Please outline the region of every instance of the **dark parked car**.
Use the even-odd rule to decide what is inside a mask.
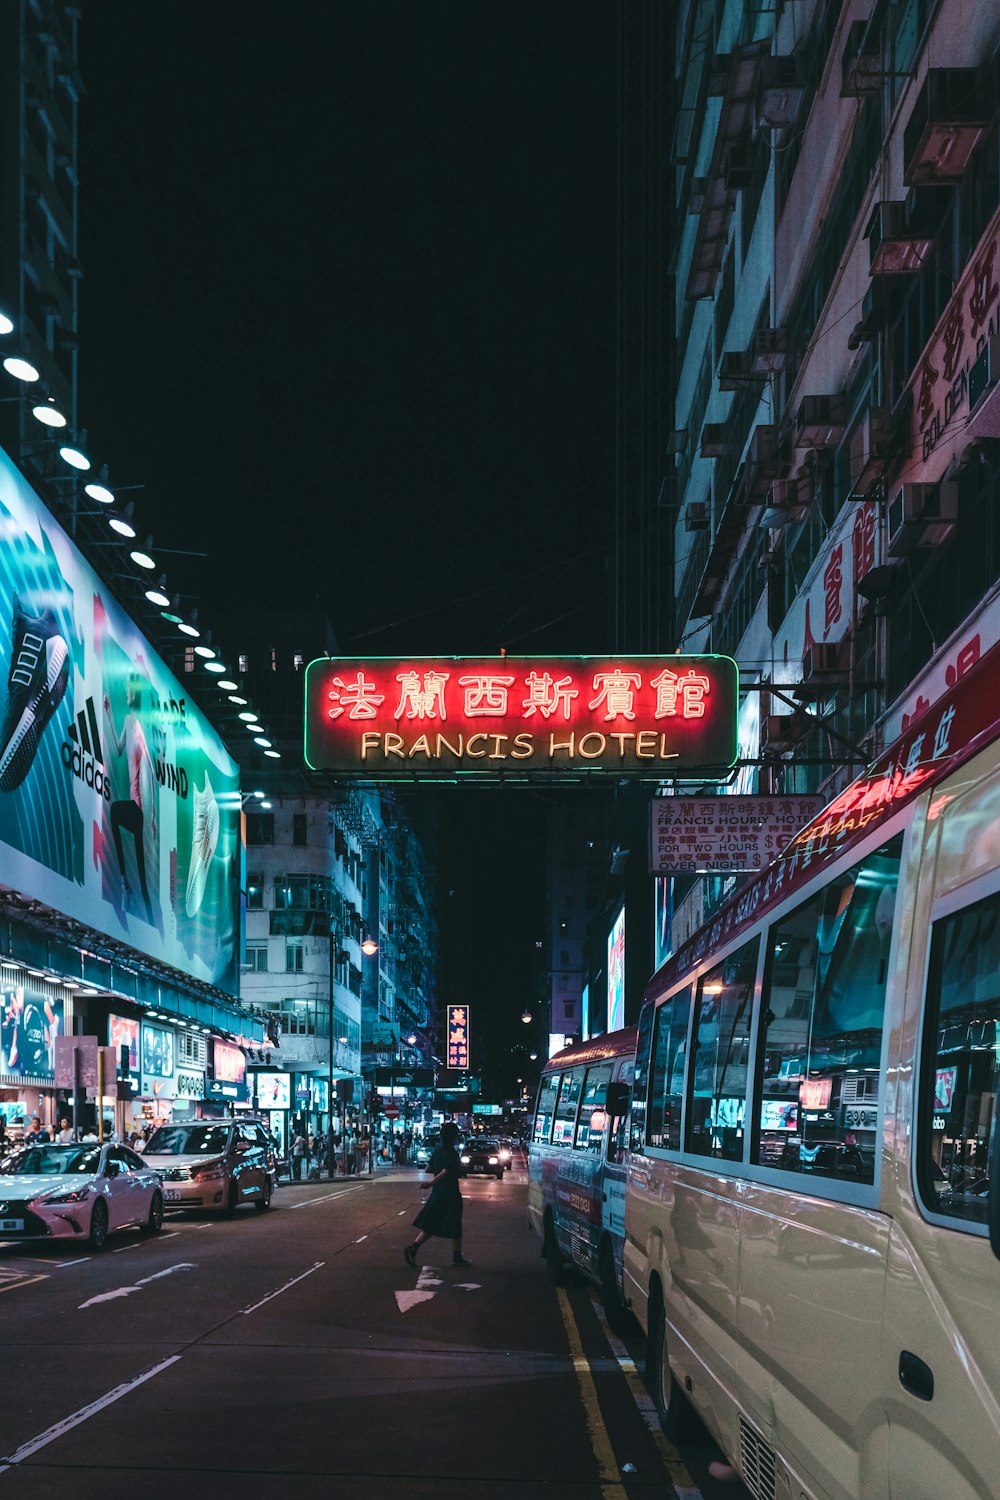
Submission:
[[[500,1154],[499,1144],[495,1139],[474,1137],[469,1139],[461,1149],[460,1158],[464,1175],[493,1175],[499,1180],[503,1179],[505,1167]]]

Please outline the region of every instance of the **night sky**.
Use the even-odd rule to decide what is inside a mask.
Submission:
[[[81,333],[79,412],[94,457],[109,464],[111,485],[144,485],[134,493],[138,531],[163,549],[206,551],[208,558],[164,557],[171,589],[181,589],[222,644],[227,609],[315,600],[329,613],[343,649],[358,653],[597,651],[608,648],[606,582],[613,512],[615,280],[615,5],[563,0],[361,0],[293,0],[136,6],[133,0],[84,0],[80,60],[86,89],[80,140]],[[521,954],[541,925],[537,794],[447,792],[444,853],[445,930],[465,933],[465,977],[446,968],[445,985],[476,984],[493,1004],[520,1011]]]

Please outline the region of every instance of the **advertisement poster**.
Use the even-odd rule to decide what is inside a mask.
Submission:
[[[623,906],[608,936],[608,1023],[607,1028],[609,1032],[620,1029],[624,1024],[625,996],[625,909]]]
[[[55,1040],[63,1032],[64,1014],[64,1001],[34,993],[23,985],[13,985],[0,990],[0,1072],[19,1078],[52,1081],[55,1077]]]
[[[140,1070],[140,1024],[137,1020],[109,1014],[109,1043],[115,1050],[117,1057],[121,1059],[121,1049],[127,1047],[128,1053],[129,1073],[136,1076]]]
[[[144,1022],[141,1027],[141,1096],[168,1099],[176,1098],[175,1075],[174,1036],[171,1031]]]
[[[236,992],[238,985],[239,822],[238,769],[211,726],[8,459],[0,452],[0,867],[4,884],[192,976]]]
[[[288,1110],[291,1106],[290,1083],[290,1074],[282,1072],[256,1074],[256,1082],[258,1107],[263,1110]]]
[[[243,1085],[246,1077],[246,1057],[240,1047],[215,1039],[214,1046],[214,1076],[216,1080]]]

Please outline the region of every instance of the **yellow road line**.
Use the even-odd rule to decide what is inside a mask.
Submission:
[[[15,1280],[0,1282],[0,1293],[6,1292],[24,1287],[49,1278],[44,1274],[36,1274]]]
[[[562,1288],[557,1288],[558,1301],[565,1328],[574,1370],[576,1375],[592,1450],[597,1461],[604,1500],[627,1500],[626,1488],[619,1478],[619,1469],[608,1432],[600,1408],[597,1392],[590,1366],[585,1354],[566,1291]]]
[[[624,1343],[610,1330],[600,1302],[593,1297],[593,1305],[611,1349],[635,1402],[652,1437],[662,1463],[674,1486],[679,1500],[702,1500],[701,1492],[695,1485],[677,1448],[663,1432],[655,1402],[649,1393]]]

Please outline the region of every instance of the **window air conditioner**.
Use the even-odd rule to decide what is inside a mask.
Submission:
[[[709,525],[709,516],[707,503],[702,502],[691,502],[684,509],[684,522],[686,531],[691,532],[707,530]]]
[[[814,643],[805,649],[802,669],[804,681],[812,683],[823,683],[846,682],[848,675],[842,665],[840,643]]]
[[[939,546],[949,541],[958,525],[958,488],[956,482],[943,480],[938,484],[903,484],[896,489],[890,501],[888,513],[888,554],[893,557],[904,557],[914,550]]]
[[[881,45],[879,34],[869,35],[869,20],[861,19],[852,23],[847,32],[847,40],[842,57],[842,77],[840,91],[840,97],[859,97],[880,91],[884,76]]]
[[[804,86],[797,57],[793,55],[768,56],[763,59],[758,82],[756,109],[756,122],[760,129],[783,128],[794,124],[800,109],[804,93]]]
[[[756,374],[764,376],[783,368],[786,360],[787,348],[787,337],[786,330],[782,328],[764,328],[758,330],[754,338],[752,352],[752,368]]]
[[[702,427],[700,446],[701,456],[713,458],[725,456],[729,445],[728,434],[728,424],[722,423],[707,423]]]
[[[766,496],[774,480],[779,477],[782,467],[778,426],[774,424],[759,424],[753,429],[746,461],[747,487],[750,497],[760,500]]]
[[[811,509],[811,498],[809,486],[794,479],[776,479],[771,486],[760,521],[761,525],[774,529],[803,520],[807,517]]]
[[[906,184],[959,182],[964,175],[971,156],[989,125],[989,112],[985,107],[980,72],[974,68],[929,69],[903,132],[903,176]]]
[[[797,447],[817,449],[834,447],[843,439],[846,423],[846,403],[842,395],[812,395],[803,398],[796,413],[796,431],[795,442]]]
[[[735,391],[764,379],[764,376],[757,376],[753,368],[750,353],[742,351],[724,351],[720,360],[718,381],[720,391]]]
[[[934,243],[934,236],[919,233],[907,223],[906,205],[900,201],[876,203],[865,233],[869,241],[870,277],[917,273],[932,254]]]
[[[739,142],[729,145],[725,150],[723,160],[723,176],[727,191],[731,193],[748,188],[752,179],[755,162],[755,152],[750,142]]]
[[[890,407],[881,405],[868,408],[851,440],[851,462],[852,486],[855,493],[860,495],[867,494],[874,484],[882,478],[889,462],[896,454],[895,428]]]

